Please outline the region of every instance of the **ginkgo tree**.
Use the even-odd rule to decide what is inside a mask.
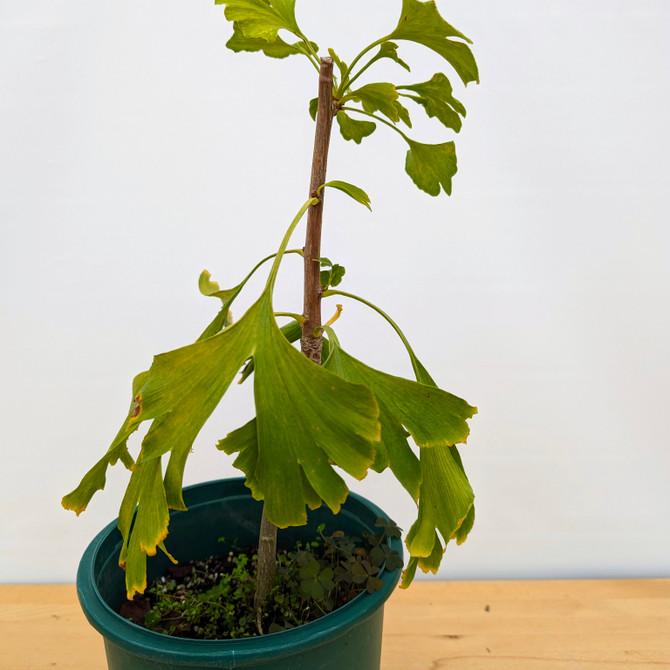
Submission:
[[[272,584],[277,529],[306,524],[307,511],[325,504],[336,514],[349,493],[339,469],[358,479],[389,468],[418,508],[418,517],[405,538],[410,557],[401,584],[408,587],[418,568],[436,572],[448,541],[464,542],[474,522],[474,497],[456,445],[465,442],[469,432],[468,422],[477,410],[462,399],[438,388],[393,319],[363,297],[339,289],[345,269],[320,254],[325,189],[337,189],[369,208],[368,194],[346,181],[326,181],[328,149],[334,120],[343,139],[359,144],[383,125],[406,141],[405,170],[418,188],[433,196],[450,192],[457,167],[454,141],[426,145],[411,137],[411,113],[420,110],[452,132],[459,132],[466,109],[455,97],[450,79],[441,71],[425,82],[406,81],[411,67],[400,57],[401,42],[414,42],[432,51],[449,65],[464,85],[478,81],[477,66],[466,37],[442,18],[434,1],[404,0],[396,29],[365,47],[347,65],[332,48],[321,58],[318,46],[302,32],[295,15],[296,0],[218,0],[233,28],[227,46],[234,51],[259,51],[272,58],[303,57],[319,72],[318,96],[307,107],[316,124],[309,196],[292,221],[276,253],[262,259],[238,285],[223,291],[206,270],[199,279],[200,292],[221,302],[220,310],[195,343],[155,357],[149,370],[136,375],[132,385],[132,398],[126,419],[105,455],[88,471],[77,488],[63,499],[63,506],[80,514],[105,483],[107,467],[120,461],[132,473],[120,507],[118,526],[124,539],[119,562],[125,568],[128,598],[146,589],[146,559],[160,550],[168,554],[169,509],[183,510],[182,484],[185,465],[196,436],[240,371],[242,381],[253,379],[255,417],[220,440],[218,449],[236,456],[233,464],[243,472],[253,498],[265,502],[259,540],[257,607]],[[379,313],[405,344],[416,379],[408,380],[374,369],[345,352],[331,323],[321,323],[321,300],[331,297],[359,301]],[[305,271],[303,313],[276,313],[272,297],[280,266],[288,254],[302,255]],[[252,275],[270,266],[264,290],[239,320],[232,322],[231,307]],[[370,78],[376,62],[386,59],[397,63],[400,83],[380,82]],[[128,439],[145,422],[151,423],[135,459],[128,449]],[[307,222],[304,248],[289,249],[291,237],[305,215]],[[281,328],[276,321],[279,315],[290,318]]]

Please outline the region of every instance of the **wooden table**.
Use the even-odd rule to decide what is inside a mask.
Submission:
[[[463,582],[417,582],[407,591],[396,591],[386,606],[382,670],[556,670],[561,669],[590,670],[670,668],[670,579],[651,580]],[[106,670],[102,640],[81,614],[73,585],[0,585],[0,670]]]

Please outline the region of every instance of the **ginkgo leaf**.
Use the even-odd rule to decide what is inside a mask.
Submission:
[[[132,599],[135,593],[142,593],[146,587],[146,556],[153,556],[168,534],[169,512],[163,480],[160,459],[154,459],[143,463],[134,471],[122,505],[119,525],[124,541],[118,563],[126,569],[126,585],[128,598]],[[134,511],[137,503],[137,510],[129,535],[127,522],[121,523],[122,516],[128,517],[123,508]]]
[[[461,399],[437,388],[390,375],[373,369],[354,358],[341,349],[331,330],[329,330],[330,353],[323,366],[350,381],[368,385],[375,395],[380,408],[379,420],[382,428],[381,447],[393,472],[414,499],[419,498],[419,487],[421,480],[421,472],[419,462],[406,441],[409,434],[419,446],[431,449],[441,446],[447,446],[466,441],[469,430],[467,420],[477,411]]]
[[[374,61],[385,58],[388,58],[393,60],[409,72],[411,67],[399,57],[397,51],[398,47],[394,42],[386,41],[380,45],[379,51],[372,60]]]
[[[382,437],[381,442],[384,452],[385,463],[379,456],[373,465],[373,469],[377,472],[381,472],[388,466],[402,486],[406,489],[414,501],[418,500],[421,478],[420,463],[410,446],[407,439],[410,435],[402,425],[400,421],[383,405],[380,409],[380,421],[382,428]]]
[[[460,524],[452,538],[456,540],[457,545],[464,543],[473,527],[475,519],[475,507],[473,503],[469,509],[466,517]],[[450,447],[450,454],[465,475],[465,469],[459,452],[456,446]]]
[[[199,289],[202,294],[208,297],[214,297],[220,299],[223,304],[221,310],[197,340],[203,340],[216,334],[221,330],[232,324],[233,320],[230,311],[230,306],[249,280],[260,267],[266,262],[274,258],[276,254],[272,254],[262,259],[247,275],[239,284],[229,289],[220,289],[219,284],[211,279],[211,275],[207,270],[203,270],[199,278]],[[284,251],[284,254],[297,254],[302,255],[302,250],[298,249]]]
[[[301,324],[297,321],[293,320],[281,326],[280,331],[285,338],[291,343],[298,341],[302,335],[302,329]],[[242,384],[253,372],[254,368],[253,356],[247,362],[242,371],[238,384]]]
[[[256,302],[239,321],[212,337],[155,357],[146,381],[136,397],[137,407],[128,418],[120,434],[123,435],[142,421],[161,418],[161,423],[154,422],[144,439],[138,463],[158,457],[170,451],[189,449],[195,437],[223,395],[246,360],[252,355],[258,316],[262,303]]]
[[[380,427],[377,417],[379,411],[373,393],[363,385],[352,383],[313,363],[291,346],[275,326],[259,329],[259,338],[254,355],[254,393],[257,417],[258,456],[253,476],[263,493],[268,518],[278,527],[306,523],[305,505],[309,502],[299,484],[301,472],[319,497],[336,513],[349,491],[344,482],[331,466],[333,462],[353,477],[363,478],[374,459],[374,444],[380,439]]]
[[[444,552],[444,548],[436,530],[435,535],[433,549],[431,553],[428,557],[418,557],[418,564],[424,573],[429,572],[436,574],[440,566]]]
[[[338,111],[336,118],[342,137],[346,140],[352,140],[359,145],[362,139],[372,134],[376,128],[376,124],[371,121],[353,119],[343,111]]]
[[[331,334],[331,349],[329,357],[324,363],[324,367],[331,369],[353,382],[364,384],[372,389],[380,405],[399,421],[412,436],[417,445],[424,447],[451,446],[455,444],[465,442],[469,433],[467,421],[476,413],[476,409],[460,398],[440,389],[375,370],[346,353]]]
[[[407,95],[413,100],[424,107],[428,116],[437,118],[443,125],[458,132],[462,126],[461,116],[465,116],[466,111],[463,105],[453,97],[453,89],[447,77],[442,73],[436,73],[429,81],[413,85],[397,86],[397,90],[409,90],[418,95]]]
[[[431,557],[435,544],[435,530],[439,531],[446,543],[455,536],[468,516],[474,500],[474,495],[467,478],[448,447],[438,447],[430,449],[422,449],[420,453],[422,479],[420,489],[418,518],[409,531],[406,540],[407,547],[411,555],[417,557]]]
[[[111,462],[119,460],[119,454],[124,449],[127,454],[126,441],[124,441],[109,450],[84,476],[75,490],[64,496],[61,502],[64,508],[75,512],[77,516],[85,511],[91,499],[96,492],[104,489],[106,482],[106,473],[109,466],[114,464]]]
[[[300,36],[300,31],[295,16],[295,0],[215,0],[215,4],[225,5],[225,17],[230,21],[236,22],[241,32],[245,37],[262,39],[268,42],[275,42],[278,30],[284,29]]]
[[[103,490],[106,483],[106,473],[108,466],[113,465],[119,460],[130,470],[134,469],[134,462],[127,449],[127,440],[132,430],[123,435],[119,433],[104,456],[85,474],[77,488],[62,499],[63,508],[74,511],[78,515],[86,509],[93,495],[99,490]],[[150,372],[144,371],[135,377],[132,384],[132,399],[129,411],[129,415],[135,411],[137,404],[135,400]]]
[[[327,270],[321,271],[320,281],[322,288],[326,289],[332,286],[334,287],[340,284],[346,273],[346,269],[337,263]]]
[[[371,83],[353,91],[343,98],[342,102],[349,100],[360,102],[364,110],[369,113],[373,113],[379,111],[395,123],[399,120],[399,115],[397,107],[394,103],[398,98],[398,93],[394,85],[390,83]]]
[[[217,297],[225,304],[229,299],[238,293],[242,285],[242,283],[232,288],[221,290],[218,283],[211,280],[211,275],[209,271],[203,270],[199,278],[198,284],[201,294],[208,297]]]
[[[260,38],[247,37],[242,31],[237,21],[234,25],[234,33],[225,46],[235,52],[254,52],[261,51],[267,56],[280,59],[293,55],[299,54],[306,55],[306,45],[302,41],[291,45],[277,35],[274,39],[270,41]],[[318,47],[315,43],[311,43],[312,50],[318,53]]]
[[[411,120],[410,118],[409,111],[401,104],[399,100],[395,100],[393,104],[396,109],[399,119],[405,123],[410,129],[412,126]]]
[[[319,187],[318,194],[323,188],[328,187],[342,191],[348,195],[353,199],[371,210],[371,202],[369,197],[365,191],[359,187],[349,183],[337,180],[332,180]]]
[[[76,490],[62,501],[65,506],[81,512],[94,492],[104,486],[104,474],[109,462],[121,457],[128,437],[142,422],[153,420],[142,444],[119,515],[119,526],[124,541],[120,561],[125,566],[128,594],[143,590],[146,582],[146,555],[154,555],[168,533],[168,508],[185,509],[181,491],[184,465],[195,438],[244,362],[254,356],[254,387],[258,449],[251,479],[257,483],[256,493],[266,501],[267,516],[277,527],[306,524],[305,505],[313,505],[317,496],[337,512],[349,493],[346,483],[332,467],[336,465],[355,478],[363,478],[374,460],[375,443],[379,441],[381,429],[377,418],[379,411],[374,395],[367,387],[347,381],[310,361],[290,345],[274,320],[270,281],[260,299],[235,323],[211,337],[156,357],[149,371],[136,378],[129,414],[105,457],[93,467]],[[161,469],[162,456],[171,454],[164,479]]]
[[[406,156],[405,168],[407,173],[418,187],[422,190],[433,196],[439,195],[442,188],[450,196],[452,188],[452,177],[457,173],[457,163],[454,142],[433,145],[420,143],[406,138],[410,148]]]
[[[341,77],[345,78],[348,69],[346,63],[343,62],[332,48],[328,48],[328,52],[330,56],[339,69]]]
[[[305,506],[314,506],[314,493],[336,513],[348,494],[348,487],[331,466],[335,464],[354,477],[363,478],[374,459],[374,446],[380,436],[377,404],[371,391],[363,385],[354,384],[313,363],[291,346],[276,326],[259,329],[259,337],[254,356],[254,392],[257,415],[256,419],[230,434],[219,443],[218,447],[228,453],[240,452],[234,464],[244,471],[254,498],[265,500],[267,517],[278,527],[306,524]],[[309,484],[307,491],[302,485],[303,477]]]
[[[204,296],[217,298],[221,300],[223,304],[221,310],[203,332],[198,339],[201,340],[212,336],[232,324],[232,317],[230,313],[230,306],[235,297],[237,296],[246,282],[246,279],[241,283],[230,289],[221,290],[218,283],[211,280],[211,275],[207,270],[203,270],[199,278],[199,290]]]
[[[167,534],[167,508],[185,509],[181,492],[184,465],[195,438],[243,363],[253,352],[254,335],[260,303],[255,303],[239,322],[209,338],[156,357],[149,371],[137,376],[133,386],[133,400],[127,417],[104,459],[96,464],[83,479],[78,488],[63,499],[63,506],[81,512],[92,496],[104,483],[104,470],[114,454],[125,448],[126,440],[144,421],[153,420],[133,469],[133,474],[119,517],[124,543],[120,560],[130,567],[125,573],[128,593],[142,590],[146,580],[141,571],[145,561],[140,554],[153,555]],[[160,471],[161,456],[170,451],[171,456],[164,482]],[[131,533],[128,518],[137,503],[137,510]]]
[[[256,480],[254,474],[258,457],[258,445],[256,417],[243,426],[231,432],[216,444],[218,449],[229,455],[239,454],[232,464],[244,473],[246,478],[245,484],[251,491],[253,497],[257,500],[263,500],[263,492]]]
[[[239,453],[233,465],[244,473],[246,478],[245,484],[250,490],[253,498],[260,501],[264,499],[263,491],[256,480],[254,474],[258,457],[257,423],[255,418],[241,427],[231,432],[217,444],[217,448],[229,455]],[[313,510],[319,508],[322,503],[321,497],[317,494],[309,483],[303,470],[301,468],[301,477],[302,495],[308,507]]]
[[[411,556],[402,574],[402,580],[399,588],[407,589],[411,584],[415,576],[417,567],[421,568],[424,573],[430,572],[436,575],[443,557],[444,549],[440,540],[437,532],[435,532],[433,550],[429,557],[421,557]]]
[[[422,2],[418,0],[403,0],[401,15],[397,28],[387,37],[390,39],[405,40],[424,45],[437,53],[448,61],[466,85],[472,81],[479,82],[479,77],[478,69],[473,55],[466,42],[471,42],[468,38],[445,21],[440,15],[434,1]]]
[[[411,556],[409,563],[403,574],[401,587],[406,588],[412,583],[417,566],[424,572],[431,572],[435,574],[440,566],[444,550],[436,528],[434,531],[433,548],[429,556]],[[464,519],[457,521],[459,527],[445,540],[446,544],[452,539],[456,539],[457,544],[463,544],[473,526],[475,517],[475,504],[471,504]],[[435,382],[411,350],[410,353],[417,380],[427,385],[436,387]],[[460,469],[463,477],[467,480],[461,458],[456,446],[450,446],[449,451],[450,456]],[[448,488],[452,480],[460,481],[463,486],[463,479],[459,476],[442,482],[442,487]],[[420,466],[422,472],[431,467],[429,460],[423,459]],[[465,485],[461,489],[465,491],[464,500],[474,500],[474,494],[470,496]],[[425,478],[422,473],[421,480]]]
[[[397,478],[419,504],[419,515],[406,540],[411,559],[403,577],[404,589],[410,584],[418,566],[424,571],[437,571],[444,551],[438,533],[442,534],[445,544],[454,538],[459,545],[465,540],[474,522],[474,495],[466,476],[461,459],[455,444],[466,440],[469,430],[466,421],[476,413],[476,409],[460,399],[439,389],[432,378],[406,342],[418,382],[414,382],[382,373],[365,365],[342,350],[331,328],[326,328],[331,353],[323,365],[351,381],[364,384],[372,389],[380,408],[379,418],[382,429],[381,443],[377,448],[378,456],[373,468],[380,472],[383,468],[385,459]],[[420,459],[416,458],[406,442],[410,434],[420,448]]]
[[[314,98],[310,100],[309,105],[309,113],[313,121],[317,121],[316,120],[318,109],[318,98]]]

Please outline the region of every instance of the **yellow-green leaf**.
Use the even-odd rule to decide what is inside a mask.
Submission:
[[[466,85],[472,81],[479,82],[479,76],[478,69],[473,55],[466,42],[471,42],[468,38],[445,21],[440,15],[434,1],[422,2],[418,0],[403,0],[401,15],[399,22],[395,30],[389,35],[389,39],[405,40],[415,42],[433,50],[449,62]]]
[[[353,119],[343,111],[338,111],[336,118],[341,134],[345,140],[352,140],[359,145],[362,139],[372,134],[376,128],[376,124],[371,121]]]
[[[268,327],[261,328],[254,356],[255,367],[254,392],[257,416],[258,456],[254,476],[263,493],[268,518],[278,527],[306,523],[305,505],[310,501],[298,485],[302,472],[314,491],[336,513],[349,492],[345,483],[332,467],[331,462],[355,478],[363,479],[374,459],[374,446],[380,437],[380,426],[377,418],[379,410],[372,392],[364,386],[349,382],[310,361],[288,343],[269,314],[267,318]]]
[[[215,4],[225,4],[225,17],[230,21],[236,22],[241,33],[247,38],[255,38],[262,39],[268,42],[274,42],[277,37],[278,30],[285,29],[299,36],[300,31],[295,18],[295,0],[216,0]]]
[[[459,132],[462,126],[461,116],[465,116],[466,111],[463,105],[453,97],[453,89],[447,77],[442,73],[436,73],[429,81],[413,85],[397,86],[398,91],[408,90],[418,95],[407,95],[413,100],[424,107],[428,116],[436,118],[445,126]]]
[[[421,469],[418,460],[407,443],[407,438],[410,434],[420,447],[434,448],[466,441],[469,430],[467,420],[477,411],[461,399],[437,388],[384,373],[367,366],[342,350],[336,339],[330,336],[330,355],[323,365],[346,379],[369,386],[375,395],[380,408],[380,421],[382,428],[382,448],[395,475],[415,500],[420,496]]]
[[[457,173],[457,162],[454,142],[449,142],[433,145],[420,143],[406,138],[410,148],[407,152],[405,166],[406,172],[420,189],[433,196],[439,195],[442,189],[450,196],[452,188],[452,177]]]
[[[418,518],[409,531],[406,541],[410,554],[415,557],[430,557],[434,550],[436,537],[435,530],[439,531],[446,544],[455,536],[462,525],[467,519],[474,500],[474,495],[467,478],[448,447],[436,447],[431,449],[422,449],[420,454],[422,478],[420,490]]]
[[[380,46],[379,51],[373,59],[375,61],[384,58],[388,58],[396,62],[409,72],[410,70],[410,66],[398,56],[397,49],[398,48],[396,44],[389,41],[385,41]]]
[[[127,595],[130,600],[136,592],[141,593],[146,589],[146,557],[155,555],[168,533],[169,514],[162,474],[160,459],[155,459],[143,463],[137,467],[131,478],[119,518],[119,526],[124,542],[119,561],[122,566],[126,568],[126,583]],[[129,520],[136,503],[138,503],[131,531]]]
[[[352,184],[338,180],[332,180],[319,187],[318,192],[320,192],[323,188],[327,187],[342,191],[348,195],[353,199],[371,210],[370,198],[364,190]]]
[[[364,110],[369,113],[373,113],[379,111],[395,123],[400,119],[398,110],[394,102],[397,101],[398,93],[394,85],[390,83],[370,83],[352,92],[343,98],[343,103],[350,99],[356,102],[360,102]]]
[[[267,56],[280,59],[293,55],[300,54],[306,55],[306,45],[302,42],[298,42],[294,44],[290,44],[286,42],[278,35],[273,39],[269,41],[262,38],[247,37],[242,31],[237,21],[234,25],[234,33],[225,46],[235,52],[254,52],[261,51]],[[318,45],[311,43],[312,50],[318,53]]]
[[[467,420],[476,413],[476,409],[460,398],[440,389],[375,370],[346,353],[335,341],[331,341],[331,353],[324,366],[335,371],[349,380],[369,386],[380,404],[405,427],[419,446],[426,447],[449,446],[466,441],[469,431]]]

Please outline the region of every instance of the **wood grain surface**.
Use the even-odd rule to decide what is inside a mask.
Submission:
[[[654,580],[462,582],[418,582],[407,591],[396,591],[386,606],[382,670],[586,670],[670,668],[670,579]],[[102,639],[87,623],[79,607],[73,585],[0,585],[0,670],[106,670]]]

